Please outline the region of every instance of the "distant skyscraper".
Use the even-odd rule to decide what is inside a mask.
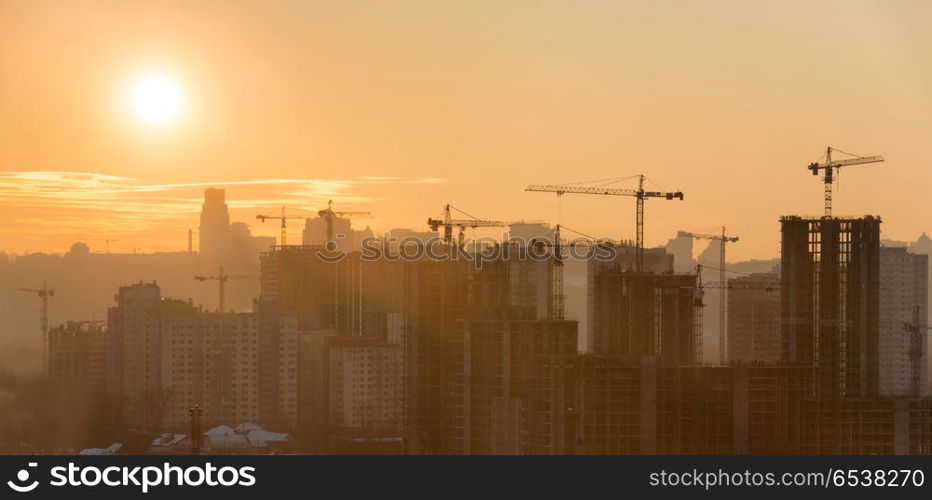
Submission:
[[[780,291],[779,276],[772,273],[757,273],[752,275],[729,279],[727,338],[727,361],[739,363],[778,363],[781,358],[780,325]]]
[[[507,238],[508,244],[503,246],[503,250],[507,252],[508,262],[510,305],[528,308],[535,308],[537,319],[551,319],[553,312],[553,293],[556,286],[554,282],[554,261],[550,258],[533,258],[534,245],[541,243],[552,244],[555,239],[554,229],[544,223],[517,223],[511,225]],[[535,247],[546,255],[552,254],[552,246]]]
[[[717,240],[709,240],[708,245],[699,255],[697,260],[698,264],[715,268],[720,267],[721,241]]]
[[[539,239],[547,241],[553,241],[555,237],[555,230],[545,223],[533,223],[521,222],[510,225],[507,240],[510,241],[517,239],[527,243],[535,239]],[[568,235],[562,235],[565,237]]]
[[[879,387],[879,365],[880,219],[872,216],[856,219],[823,217],[807,218],[787,216],[781,218],[782,234],[781,282],[782,358],[785,362],[815,367],[814,391],[821,397],[860,397],[877,395]]]
[[[917,241],[909,244],[909,250],[914,253],[919,254],[923,254],[928,255],[932,254],[932,239],[924,231],[917,240]]]
[[[666,251],[674,257],[673,266],[676,273],[686,273],[690,272],[695,268],[697,261],[693,257],[693,238],[689,236],[677,236],[670,239],[665,247]]]
[[[232,222],[229,227],[229,235],[230,249],[234,254],[248,257],[250,261],[254,262],[258,257],[259,253],[270,250],[275,244],[275,237],[252,236],[250,227],[246,223],[240,222]]]
[[[207,188],[200,218],[199,239],[199,251],[202,256],[219,261],[224,259],[229,249],[230,241],[230,219],[228,209],[225,200],[225,189]]]
[[[913,396],[912,378],[913,356],[919,356],[916,366],[919,370],[917,382],[922,395],[928,393],[927,376],[927,364],[928,354],[926,325],[928,297],[928,256],[911,253],[902,247],[880,247],[880,339],[879,343],[880,359],[880,394],[891,396]],[[918,351],[913,351],[912,333],[905,328],[906,323],[913,323],[917,307],[919,312],[919,334],[921,338]]]

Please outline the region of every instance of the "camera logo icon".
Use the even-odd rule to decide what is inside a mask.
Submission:
[[[16,481],[11,480],[7,482],[8,486],[12,489],[17,492],[23,493],[32,491],[39,485],[39,481],[36,480],[26,485],[30,478],[30,473],[28,469],[20,469],[16,475]],[[38,466],[37,462],[29,462],[27,467],[34,468]]]

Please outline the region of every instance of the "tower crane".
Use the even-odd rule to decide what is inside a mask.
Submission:
[[[921,397],[921,368],[923,344],[923,330],[927,330],[932,329],[922,321],[920,306],[915,306],[913,313],[913,318],[911,322],[906,322],[904,326],[906,330],[910,333],[910,349],[909,353],[910,361],[910,388],[912,397]]]
[[[219,302],[219,312],[225,312],[225,285],[227,280],[234,279],[257,279],[259,276],[244,274],[225,274],[223,266],[219,266],[218,273],[217,275],[209,276],[198,275],[194,277],[195,280],[203,282],[215,280],[218,282]]]
[[[491,227],[507,227],[515,222],[491,220],[483,220],[473,216],[447,203],[444,208],[443,219],[438,219],[428,218],[427,223],[431,231],[437,231],[442,226],[444,229],[442,241],[446,243],[452,242],[452,233],[454,226],[459,229],[458,236],[458,240],[461,244],[464,240],[466,228]],[[468,218],[459,219],[452,216],[453,209]],[[538,221],[525,221],[528,222],[540,222]]]
[[[288,219],[306,219],[306,217],[296,216],[290,216],[286,215],[286,206],[281,206],[281,215],[276,216],[259,214],[255,217],[264,223],[267,220],[280,220],[280,246],[286,246],[286,228]]]
[[[42,288],[37,289],[31,288],[18,288],[18,291],[30,293],[34,293],[40,298],[41,304],[41,315],[40,319],[41,335],[42,363],[43,373],[47,373],[48,365],[48,341],[49,327],[48,304],[48,299],[54,296],[54,290],[48,288],[47,284],[43,283]]]
[[[323,209],[318,211],[319,216],[325,219],[326,223],[326,231],[327,241],[334,241],[334,234],[333,223],[334,217],[348,218],[357,217],[371,217],[372,213],[365,211],[336,211],[332,210],[332,200],[329,200],[327,209]]]
[[[218,282],[219,301],[219,313],[225,313],[225,285],[227,280],[232,279],[255,279],[259,276],[240,274],[226,274],[222,265],[218,267],[218,274],[214,276],[207,276],[199,275],[194,277],[195,280],[205,282],[203,281],[215,280]],[[226,316],[221,316],[221,335],[219,340],[220,368],[220,373],[219,382],[221,398],[220,413],[220,422],[224,421],[225,407],[227,402],[225,388],[224,368],[223,368],[225,356],[225,344],[224,340],[226,331]]]
[[[532,245],[549,246],[553,248],[553,255],[551,261],[552,268],[551,277],[550,314],[551,319],[562,321],[565,317],[565,296],[563,282],[565,257],[562,249],[580,246],[589,246],[598,245],[604,242],[557,223],[555,229],[553,241],[546,241],[532,240]],[[584,240],[576,240],[564,243],[561,233],[561,229],[566,229],[585,238]]]
[[[594,186],[587,186],[578,184],[564,185],[528,185],[524,191],[551,192],[556,193],[558,197],[568,193],[579,194],[627,196],[636,197],[636,272],[643,272],[643,261],[644,199],[649,198],[663,198],[667,200],[684,199],[684,194],[680,191],[669,192],[661,191],[648,191],[644,189],[644,183],[646,176],[640,174],[635,176],[638,180],[638,189],[622,189],[609,187],[613,184],[633,177],[609,179],[595,182],[601,184]]]
[[[694,233],[680,230],[677,234],[680,237],[686,237],[719,241],[720,245],[720,261],[719,274],[720,282],[724,284],[720,290],[719,295],[719,363],[725,363],[726,359],[726,307],[728,288],[725,274],[726,254],[726,244],[739,241],[739,237],[726,235],[726,229],[723,225],[721,229],[721,234],[708,234]]]
[[[721,290],[720,293],[721,300],[726,301],[728,296],[724,294],[726,290],[737,290],[741,291],[754,290],[761,290],[765,292],[779,292],[781,285],[781,281],[768,279],[764,280],[746,281],[737,286],[733,283],[725,280],[707,282],[703,284],[700,278],[700,285],[703,289],[714,288]],[[721,350],[721,335],[720,338],[720,361],[724,360]],[[738,273],[753,276],[753,273]],[[701,268],[702,266],[696,266]]]
[[[882,155],[866,156],[861,156],[845,152],[835,148],[827,147],[826,151],[822,158],[818,162],[810,163],[807,168],[812,171],[812,175],[818,175],[819,170],[824,170],[823,183],[824,181],[824,203],[825,217],[831,217],[832,213],[832,185],[834,181],[834,170],[844,166],[884,162],[885,160]],[[839,160],[832,160],[832,152],[842,153],[851,157]]]

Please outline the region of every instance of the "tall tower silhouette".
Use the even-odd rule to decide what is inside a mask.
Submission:
[[[207,188],[200,218],[199,237],[199,251],[202,256],[218,261],[222,261],[228,252],[230,240],[230,221],[228,208],[225,202],[225,189]]]

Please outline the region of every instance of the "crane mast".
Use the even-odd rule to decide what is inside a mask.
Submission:
[[[554,253],[552,262],[551,287],[551,319],[558,320],[565,320],[565,314],[564,275],[564,268],[562,250],[561,226],[558,223],[554,236]]]
[[[465,236],[465,229],[469,228],[473,229],[481,227],[507,227],[517,222],[494,220],[485,220],[477,218],[447,203],[444,208],[442,219],[428,218],[427,223],[431,231],[438,231],[442,226],[443,230],[442,241],[446,243],[452,243],[452,234],[454,226],[459,229],[457,239],[459,243],[463,243]],[[469,218],[455,218],[451,215],[454,210]],[[532,223],[540,221],[520,221]]]
[[[910,389],[912,397],[921,397],[921,368],[923,344],[924,339],[922,333],[925,330],[930,329],[923,320],[920,307],[916,306],[913,311],[913,317],[912,321],[905,324],[905,328],[910,334],[910,348],[909,352],[910,364]]]
[[[556,224],[553,241],[545,241],[532,240],[532,245],[548,246],[553,247],[553,253],[551,260],[550,285],[551,289],[549,306],[550,310],[550,318],[556,320],[563,320],[565,316],[564,271],[564,263],[565,257],[563,252],[564,248],[583,246],[591,247],[602,243],[601,241],[562,225]],[[587,239],[564,242],[561,234],[563,229],[567,229]]]
[[[222,265],[218,267],[218,274],[213,276],[207,276],[199,275],[194,277],[195,280],[204,282],[214,280],[218,282],[219,306],[221,333],[219,340],[219,359],[220,373],[219,382],[221,397],[221,402],[219,415],[221,422],[224,421],[225,413],[225,407],[227,403],[227,394],[225,388],[224,364],[225,352],[225,339],[227,328],[227,318],[223,314],[225,311],[225,289],[226,281],[233,279],[255,279],[259,276],[240,274],[226,274]]]
[[[328,200],[328,208],[317,211],[319,216],[325,219],[326,225],[326,242],[335,241],[335,238],[333,226],[334,217],[348,218],[355,217],[371,217],[372,213],[365,211],[334,211],[332,208],[332,200]]]
[[[727,337],[726,333],[727,323],[727,318],[726,311],[728,294],[726,276],[726,243],[731,243],[739,241],[738,237],[726,235],[726,229],[723,225],[721,229],[721,234],[707,234],[695,233],[684,231],[679,231],[677,236],[699,239],[706,239],[720,242],[720,255],[719,278],[722,285],[719,295],[719,363],[726,363],[726,345]]]
[[[54,290],[48,288],[47,284],[44,282],[42,288],[37,289],[29,288],[19,288],[18,291],[36,294],[40,299],[41,304],[40,317],[41,338],[42,364],[43,374],[48,374],[48,342],[49,326],[48,303],[48,299],[55,294]]]
[[[286,246],[286,235],[287,219],[305,219],[305,217],[295,216],[286,216],[286,206],[281,206],[281,215],[275,216],[262,214],[256,215],[256,218],[262,222],[269,220],[280,220],[280,246]]]
[[[684,196],[682,191],[667,192],[663,191],[649,191],[644,189],[644,183],[647,178],[642,174],[638,174],[638,189],[621,189],[607,186],[624,179],[612,179],[602,185],[596,186],[566,185],[528,185],[524,191],[552,192],[559,196],[569,193],[576,194],[630,196],[636,198],[636,246],[635,250],[636,256],[635,268],[638,273],[643,272],[644,224],[644,202],[646,198],[662,198],[668,200],[678,199],[683,200]]]
[[[259,277],[255,275],[237,274],[225,274],[223,265],[220,265],[218,271],[218,275],[208,276],[199,275],[194,277],[195,280],[204,282],[207,281],[218,281],[218,300],[219,312],[225,312],[225,284],[230,279],[256,279]]]

